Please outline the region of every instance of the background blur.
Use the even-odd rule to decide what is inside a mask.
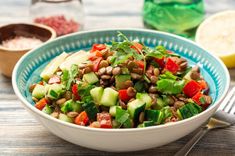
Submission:
[[[122,6],[120,6],[120,2],[117,0],[83,0],[84,7],[85,13],[85,30],[98,28],[125,27],[132,27],[139,28],[143,27],[143,24],[141,16],[143,4],[144,0],[127,0],[130,1],[126,4],[124,0]],[[29,12],[30,0],[0,0],[0,25],[8,23],[17,22],[25,22],[30,21]],[[235,0],[204,0],[206,12],[208,16],[212,13],[224,10],[235,9]],[[134,18],[136,18],[135,22],[129,22],[128,21],[128,17],[125,15],[131,16],[133,21]]]

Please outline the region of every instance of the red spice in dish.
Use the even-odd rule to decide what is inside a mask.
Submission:
[[[36,23],[38,23],[46,25],[52,27],[56,32],[58,37],[59,36],[60,36],[71,33],[78,31],[80,26],[77,22],[71,19],[70,20],[66,19],[63,15],[57,15],[59,16],[42,17],[37,18],[33,21]]]

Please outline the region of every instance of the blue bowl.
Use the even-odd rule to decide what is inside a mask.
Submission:
[[[81,50],[86,50],[91,48],[92,44],[97,43],[111,43],[112,40],[119,41],[121,40],[117,36],[117,31],[120,31],[127,36],[131,41],[136,39],[148,46],[153,48],[158,45],[162,45],[168,49],[173,51],[182,56],[188,60],[190,65],[199,65],[201,68],[201,72],[205,79],[208,83],[210,87],[210,94],[213,100],[213,103],[208,110],[218,108],[219,103],[224,97],[227,92],[229,87],[230,79],[228,71],[224,64],[217,57],[206,51],[193,42],[178,36],[166,33],[154,31],[138,29],[107,29],[109,30],[104,30],[81,32],[58,38],[52,41],[47,43],[36,49],[32,50],[22,57],[18,62],[14,69],[12,80],[14,89],[16,94],[24,104],[26,108],[43,117],[65,125],[80,127],[81,129],[81,126],[74,125],[55,120],[51,117],[39,111],[33,107],[33,103],[28,87],[29,89],[30,84],[40,81],[40,73],[49,61],[55,57],[63,52],[75,52]],[[165,125],[155,126],[160,127]],[[85,127],[85,129],[91,129],[86,127]],[[178,122],[184,122],[183,120]],[[114,129],[109,131],[115,131]],[[126,131],[124,130],[119,130],[120,131]]]

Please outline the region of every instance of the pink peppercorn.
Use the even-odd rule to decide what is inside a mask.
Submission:
[[[58,37],[59,36],[60,36],[71,33],[78,31],[78,30],[80,26],[80,24],[73,20],[72,19],[68,20],[63,16],[65,15],[57,15],[59,16],[42,17],[37,18],[33,21],[36,23],[38,23],[46,25],[52,27],[56,32]]]

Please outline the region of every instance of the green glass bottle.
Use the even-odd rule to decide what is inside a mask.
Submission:
[[[203,0],[145,0],[144,2],[143,13],[143,20],[146,27],[156,29],[161,31],[165,31],[180,35],[185,37],[192,38],[194,37],[194,34],[197,26],[201,23],[204,18],[205,13],[204,9]]]

